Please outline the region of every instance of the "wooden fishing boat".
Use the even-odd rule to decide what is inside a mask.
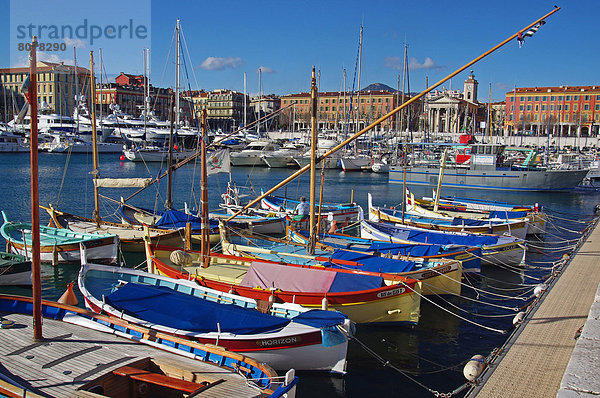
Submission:
[[[498,218],[505,219],[526,218],[529,224],[528,229],[528,234],[538,234],[544,232],[547,219],[547,214],[542,211],[541,207],[537,203],[532,205],[515,205],[504,202],[489,200],[448,196],[442,196],[438,201],[438,210],[449,216],[455,216],[471,218]],[[416,199],[415,203],[429,210],[433,209],[436,199],[436,193],[434,189],[433,197],[425,197]]]
[[[118,236],[113,234],[97,234],[79,233],[66,229],[40,226],[40,253],[41,261],[55,263],[64,262],[68,263],[80,261],[80,243],[85,242],[89,244],[88,259],[105,263],[112,263],[116,262],[119,241]],[[8,251],[31,258],[31,250],[32,244],[31,231],[32,227],[30,223],[9,222],[4,212],[1,213],[5,221],[0,229],[1,234],[7,242]]]
[[[399,224],[433,230],[455,232],[463,232],[493,234],[508,234],[518,238],[524,239],[527,233],[528,222],[524,219],[518,220],[497,220],[491,219],[483,220],[479,220],[455,217],[443,218],[434,218],[420,215],[416,215],[397,209],[373,206],[372,201],[372,197],[369,193],[368,210],[369,220],[376,222],[382,221],[390,223]]]
[[[419,257],[425,260],[437,260],[443,258],[456,260],[461,262],[463,273],[479,273],[481,269],[481,264],[482,252],[480,247],[462,245],[455,245],[449,246],[437,244],[425,243],[393,243],[386,241],[365,238],[339,233],[322,233],[317,236],[317,247],[331,251],[335,249],[345,249],[358,252],[373,253],[382,256],[397,258]],[[295,230],[288,228],[288,239],[304,245],[308,245],[309,235],[308,231],[302,230]]]
[[[201,244],[201,237],[202,221],[200,217],[197,217],[175,209],[170,209],[163,211],[155,211],[131,206],[126,204],[122,204],[119,209],[120,214],[124,223],[131,225],[143,226],[145,225],[157,229],[161,229],[169,231],[184,230],[189,223],[191,234],[191,241],[197,244]],[[210,230],[209,235],[211,244],[216,244],[219,240],[218,220],[213,220],[208,222]]]
[[[366,220],[361,220],[361,237],[371,239],[382,240],[394,243],[432,243],[446,245],[458,245],[462,246],[466,245],[480,247],[482,251],[482,263],[515,266],[524,265],[524,259],[526,247],[524,240],[512,236],[441,231],[436,231],[404,225],[395,225],[387,223],[378,223]]]
[[[264,313],[259,311],[255,300],[217,291],[200,285],[193,281],[180,280],[136,270],[92,264],[82,264],[78,280],[80,290],[84,296],[87,307],[96,312],[117,316],[130,322],[185,339],[202,343],[219,345],[230,351],[248,355],[277,369],[288,369],[292,366],[297,370],[324,370],[345,374],[347,346],[351,324],[346,315],[336,312],[306,309],[296,304],[274,304]],[[186,312],[174,312],[174,307]]]
[[[223,253],[233,255],[297,264],[320,268],[324,266],[328,268],[360,271],[361,274],[379,276],[383,277],[386,284],[397,284],[396,276],[400,276],[422,281],[422,295],[434,295],[447,294],[460,295],[461,291],[462,265],[460,261],[438,258],[434,260],[407,256],[394,257],[382,256],[364,252],[338,248],[331,250],[316,247],[314,255],[308,255],[306,244],[300,244],[290,241],[257,237],[232,233],[227,237],[222,234],[221,245]]]
[[[41,206],[39,207],[47,211],[50,216],[51,223],[57,228],[66,228],[79,233],[89,233],[112,234],[118,235],[122,251],[133,252],[144,252],[144,237],[148,234],[152,243],[177,246],[182,244],[185,240],[185,236],[181,230],[168,230],[153,228],[148,228],[146,233],[142,225],[132,225],[101,220],[97,222],[92,219],[75,215],[54,209],[52,206],[48,207]]]
[[[6,326],[0,335],[0,353],[4,359],[0,371],[0,394],[11,397],[65,397],[69,396],[132,397],[132,391],[143,396],[180,397],[203,392],[212,396],[261,397],[268,396],[279,397],[294,387],[298,379],[284,387],[275,381],[277,374],[272,368],[249,357],[228,351],[218,346],[210,346],[169,335],[113,317],[97,314],[78,307],[42,300],[42,314],[44,318],[45,340],[41,343],[31,342],[33,300],[27,297],[0,295],[0,314]]]
[[[339,311],[347,315],[356,323],[380,323],[389,322],[416,325],[419,319],[420,305],[421,283],[412,279],[398,277],[398,284],[384,286],[383,278],[346,272],[284,265],[280,263],[265,260],[257,261],[242,257],[211,253],[208,267],[203,267],[201,252],[185,250],[190,255],[184,263],[172,261],[171,254],[180,249],[161,246],[153,246],[149,248],[149,263],[154,271],[173,278],[186,279],[195,279],[198,284],[224,292],[231,291],[244,297],[261,300],[265,302],[296,303],[308,308],[325,308]]]
[[[348,224],[358,221],[359,217],[362,213],[361,207],[355,203],[337,204],[328,202],[320,205],[321,221],[321,227],[327,230],[334,219],[339,224],[343,223]],[[293,218],[296,207],[301,201],[273,195],[267,195],[260,200],[261,208],[277,215],[287,215]],[[300,227],[308,228],[308,225],[301,225]],[[299,219],[297,221],[303,221]]]
[[[31,262],[24,256],[12,253],[0,252],[0,286],[30,286],[32,283],[31,266]]]

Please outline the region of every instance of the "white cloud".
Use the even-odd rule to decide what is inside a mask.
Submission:
[[[386,57],[384,61],[384,66],[395,70],[402,70],[403,68],[403,62],[401,58],[399,57],[393,57],[389,56],[391,57]]]
[[[426,57],[424,62],[423,63],[419,63],[419,62],[416,58],[412,57],[411,56],[409,63],[409,68],[413,70],[424,69],[434,69],[439,68],[435,63],[432,58],[428,57]]]
[[[74,39],[66,37],[63,40],[67,46],[67,47],[71,48],[75,47],[76,48],[84,48],[88,45],[87,44],[86,42],[80,39]]]
[[[257,69],[257,73],[258,71],[262,71],[262,73],[271,74],[275,73],[277,72],[273,69],[268,67],[262,66],[261,66]]]
[[[53,53],[38,51],[36,55],[36,61],[44,61],[54,63],[58,63],[63,62],[68,65],[74,65],[74,61],[71,59],[62,59],[55,53]],[[29,59],[28,55],[24,55],[18,57],[14,63],[12,63],[12,67],[29,67]]]
[[[227,68],[230,68],[234,69],[242,64],[241,58],[237,57],[228,57],[224,58],[220,57],[208,57],[200,64],[199,68],[207,70],[223,70]]]

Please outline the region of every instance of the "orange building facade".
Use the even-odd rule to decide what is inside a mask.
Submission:
[[[343,130],[356,131],[357,116],[355,112],[358,108],[358,130],[362,129],[398,106],[401,101],[401,95],[387,91],[361,91],[359,95],[343,92],[322,92],[318,94],[317,116],[319,129],[345,131]],[[285,110],[280,114],[280,125],[291,130],[299,131],[310,129],[311,106],[310,93],[301,93],[281,96],[281,107],[285,108],[291,104],[295,105]],[[385,130],[395,130],[400,125],[399,118],[392,117],[382,123],[378,129]]]
[[[506,105],[505,132],[509,135],[532,135],[539,136],[549,134],[566,137],[598,136],[598,132],[600,124],[600,86],[560,86],[558,87],[546,87],[518,88],[506,93]]]

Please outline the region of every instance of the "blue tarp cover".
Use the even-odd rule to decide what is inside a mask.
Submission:
[[[489,218],[510,219],[513,219],[527,217],[527,211],[491,211],[489,215]]]
[[[187,223],[190,222],[192,230],[201,230],[202,226],[201,222],[201,218],[191,215],[185,213],[177,210],[166,210],[162,215],[159,221],[154,225],[158,228],[174,229],[185,228]],[[209,226],[211,229],[218,227],[218,220],[210,220]]]
[[[218,322],[222,332],[229,332],[237,334],[251,334],[273,332],[279,330],[288,324],[289,320],[269,315],[253,310],[246,309],[232,304],[223,304],[210,301],[178,292],[166,287],[159,287],[134,283],[128,283],[104,298],[107,303],[133,317],[160,325],[182,330],[200,333],[216,332]]]
[[[327,327],[331,327],[339,324],[343,324],[345,320],[349,317],[341,312],[335,311],[326,311],[314,309],[315,310],[310,310],[294,317],[292,321],[299,323],[319,328]]]
[[[382,223],[368,223],[373,227],[389,235],[403,235],[401,239],[422,243],[427,243],[447,245],[454,244],[472,246],[494,245],[499,241],[497,236],[469,234],[456,234],[432,231],[423,231],[410,228],[406,229],[399,227]]]
[[[362,265],[354,266],[332,264],[333,266],[343,268],[353,268],[370,272],[397,273],[413,271],[415,263],[412,261],[394,259],[390,259],[371,255],[373,254],[359,253],[342,250],[336,250],[329,258],[356,262]]]

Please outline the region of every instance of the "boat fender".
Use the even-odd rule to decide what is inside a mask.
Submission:
[[[534,296],[539,298],[544,291],[546,291],[547,287],[547,285],[545,284],[538,284],[534,289]]]
[[[275,301],[275,298],[273,293],[269,296],[269,300],[268,300],[270,305],[273,305]]]
[[[182,250],[175,250],[170,254],[169,258],[172,263],[178,266],[183,267],[192,265],[192,258],[190,254]]]
[[[517,313],[513,319],[513,325],[515,325],[515,326],[523,322],[523,321],[525,317],[525,313],[526,312],[522,311],[518,313]]]
[[[326,297],[325,296],[322,300],[322,310],[327,310],[328,308],[328,301]]]
[[[71,305],[75,306],[78,305],[78,301],[75,295],[73,290],[74,282],[71,282],[67,284],[67,289],[58,300],[57,302],[63,304]]]
[[[481,355],[475,355],[468,361],[463,370],[463,374],[468,381],[474,383],[481,374],[485,368],[486,364],[486,358]]]

